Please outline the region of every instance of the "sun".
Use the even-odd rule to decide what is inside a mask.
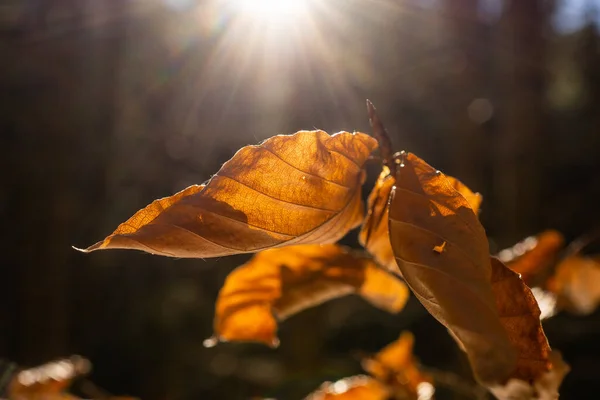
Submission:
[[[266,22],[279,22],[288,21],[305,13],[308,5],[308,0],[233,0],[232,3],[237,12],[250,19]]]

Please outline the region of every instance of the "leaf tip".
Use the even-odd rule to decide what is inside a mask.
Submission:
[[[203,346],[206,348],[212,348],[214,347],[221,341],[220,338],[214,335],[208,338],[203,341]]]
[[[375,116],[376,116],[375,111],[376,110],[372,102],[368,99],[366,99],[366,104],[368,113],[370,120]]]
[[[79,252],[86,253],[88,253],[92,251],[87,248],[79,248],[75,246],[71,246],[72,248],[73,249]]]
[[[275,337],[274,337],[269,344],[269,347],[276,349],[280,346],[280,342],[279,338]]]
[[[75,246],[70,246],[75,250],[84,253],[90,253],[94,251],[102,248],[106,246],[104,246],[104,241],[103,241],[96,243],[86,248],[79,248]]]

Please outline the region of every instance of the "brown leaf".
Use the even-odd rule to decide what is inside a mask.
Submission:
[[[83,251],[113,248],[137,249],[156,254],[177,257],[197,257],[204,258],[251,252],[284,245],[335,242],[360,223],[363,216],[361,188],[365,175],[363,165],[377,145],[376,140],[362,133],[341,132],[331,136],[322,131],[300,131],[293,135],[274,136],[257,146],[247,146],[238,151],[211,179],[205,186],[193,186],[171,197],[156,201],[136,214],[103,241],[91,246]]]
[[[558,232],[554,230],[547,230],[534,237],[529,237],[525,239],[508,249],[501,250],[498,254],[498,258],[508,266],[512,270],[520,274],[522,278],[526,283],[531,284],[537,275],[549,268],[556,260],[558,254],[564,245],[564,237]]]
[[[490,261],[487,238],[471,204],[453,186],[444,175],[411,153],[403,155],[396,179],[396,186],[392,193],[390,209],[390,237],[397,263],[406,281],[417,297],[433,316],[450,330],[465,350],[477,379],[488,386],[503,384],[511,377],[524,380],[537,379],[548,370],[548,344],[539,323],[539,309],[529,289],[517,276],[496,259]],[[444,251],[440,253],[433,250],[445,242]]]
[[[388,224],[388,204],[389,196],[396,180],[390,174],[390,170],[384,166],[368,198],[367,206],[368,212],[359,234],[359,242],[379,263],[391,271],[399,272],[394,256],[389,239]]]
[[[535,380],[552,367],[549,361],[550,349],[542,327],[540,323],[540,310],[533,294],[520,277],[497,259],[492,257],[491,262],[492,274],[491,283],[496,302],[496,307],[503,326],[513,346],[517,351],[518,357],[515,371],[511,374],[511,378],[516,378],[527,382]]]
[[[556,400],[559,398],[558,389],[566,374],[570,371],[570,367],[564,362],[560,353],[556,351],[552,351],[550,358],[553,368],[539,377],[532,383],[516,379],[510,379],[505,385],[491,387],[490,390],[498,399],[505,400]]]
[[[359,294],[374,305],[390,312],[399,312],[404,306],[408,297],[408,290],[401,280],[380,268],[369,258],[357,256],[340,246],[330,245],[300,245],[267,250],[258,253],[247,263],[239,267],[228,276],[217,300],[214,328],[216,337],[222,340],[259,341],[273,346],[278,343],[276,336],[277,323],[273,314],[280,320],[309,307],[314,306],[330,299],[353,293]]]
[[[446,179],[450,184],[459,194],[463,196],[475,214],[478,215],[480,211],[481,204],[483,199],[481,194],[472,191],[464,184],[459,180],[451,176],[445,175]]]
[[[402,393],[402,398],[413,399],[422,398],[426,396],[419,397],[419,393],[426,382],[430,385],[433,381],[431,377],[420,370],[413,355],[414,336],[409,332],[403,332],[398,339],[387,346],[379,352],[372,358],[363,360],[363,368],[379,381],[385,383],[394,390],[395,393]]]
[[[576,314],[586,315],[592,313],[596,308],[600,302],[600,259],[596,256],[584,256],[576,254],[564,259],[559,263],[554,274],[548,281],[547,286],[549,290],[557,295],[558,299],[558,306]]]
[[[379,263],[391,271],[395,272],[399,272],[389,238],[389,232],[388,215],[389,211],[388,204],[390,194],[395,183],[395,179],[390,173],[390,169],[384,166],[368,199],[368,212],[359,234],[359,243],[368,250]],[[447,175],[448,182],[463,196],[477,214],[483,197],[479,193],[474,193],[465,185],[457,179]]]
[[[335,382],[324,382],[319,389],[305,398],[305,400],[386,400],[390,399],[390,393],[386,387],[375,379],[362,375],[355,376],[339,380]]]
[[[90,366],[89,361],[78,356],[73,356],[68,359],[63,359],[47,363],[37,367],[19,371],[10,383],[8,391],[8,398],[18,400],[70,400],[79,398],[64,392],[69,388],[74,379],[89,372]]]

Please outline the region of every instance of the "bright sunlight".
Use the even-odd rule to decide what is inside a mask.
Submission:
[[[285,19],[287,23],[291,19],[306,11],[308,0],[234,0],[233,2],[237,10],[248,17],[256,20],[272,22],[276,21],[280,22]]]

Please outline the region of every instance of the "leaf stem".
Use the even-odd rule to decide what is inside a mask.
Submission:
[[[392,176],[395,176],[395,171],[396,167],[394,161],[392,144],[389,136],[379,117],[373,104],[368,98],[366,101],[369,120],[373,132],[373,136],[378,140],[383,165],[387,166],[392,173]]]

